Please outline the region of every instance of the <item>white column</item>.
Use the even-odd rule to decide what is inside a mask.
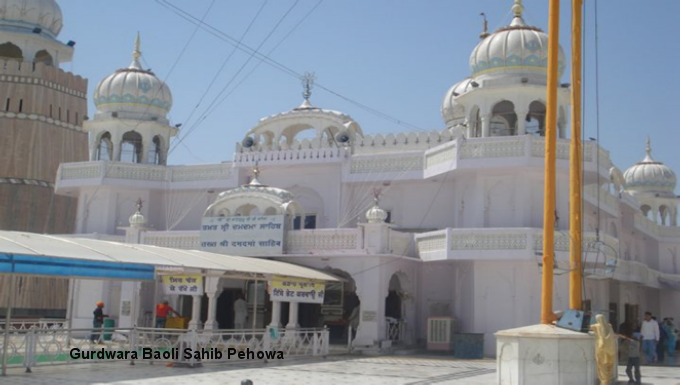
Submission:
[[[275,327],[280,328],[281,326],[280,322],[281,314],[281,302],[279,301],[272,301],[272,317],[271,322],[269,326],[271,327]]]
[[[120,161],[121,159],[122,141],[117,138],[113,138],[111,139],[112,143],[112,151],[111,160],[114,161]]]
[[[200,317],[201,311],[201,304],[202,296],[193,296],[192,311],[192,317],[189,323],[189,329],[195,330],[199,330],[201,327]]]
[[[528,113],[528,110],[524,110],[517,112],[517,135],[525,135],[526,133],[526,117]]]
[[[147,139],[145,136],[142,141],[142,146],[141,163],[144,164],[148,164],[148,157],[149,149],[151,148],[152,144],[152,139]]]
[[[489,137],[490,135],[490,128],[491,114],[487,114],[480,116],[482,127],[482,137]]]
[[[216,311],[217,299],[221,293],[221,291],[216,291],[214,292],[206,292],[209,301],[208,304],[208,313],[206,322],[204,328],[206,330],[217,330],[219,325],[216,320]]]
[[[286,329],[297,329],[299,326],[298,321],[298,317],[299,303],[295,302],[290,302],[289,305],[289,321],[287,325],[286,324]]]

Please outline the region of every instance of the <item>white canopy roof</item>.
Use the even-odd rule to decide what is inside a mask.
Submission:
[[[309,268],[282,262],[250,257],[240,257],[193,250],[180,250],[146,245],[130,244],[78,238],[72,238],[20,232],[0,231],[0,256],[31,256],[55,258],[77,261],[87,261],[145,265],[221,271],[237,275],[251,275],[268,277],[273,275],[329,281],[339,281],[336,277]]]

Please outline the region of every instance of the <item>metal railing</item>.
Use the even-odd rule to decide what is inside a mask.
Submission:
[[[325,329],[305,329],[283,330],[279,333],[277,329],[215,330],[197,330],[140,328],[88,329],[48,328],[26,328],[22,329],[13,327],[10,331],[7,353],[7,367],[25,367],[27,372],[36,366],[129,361],[132,365],[137,361],[172,363],[181,363],[190,366],[206,363],[223,363],[236,360],[240,352],[246,359],[266,361],[280,357],[279,352],[286,358],[293,357],[327,356],[329,352],[329,331]],[[4,347],[0,338],[0,361]],[[190,349],[192,354],[186,354],[186,349]],[[195,356],[198,351],[200,357]]]

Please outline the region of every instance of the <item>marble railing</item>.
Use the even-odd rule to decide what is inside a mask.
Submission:
[[[326,147],[324,148],[303,148],[284,150],[258,150],[250,151],[244,150],[235,152],[233,160],[234,164],[240,166],[247,166],[254,165],[256,161],[261,165],[275,164],[280,163],[321,163],[338,162],[342,161],[348,157],[349,151],[343,148],[334,148]]]
[[[394,230],[390,229],[389,234],[389,243],[388,248],[391,254],[407,256],[413,255],[414,247],[415,246],[414,239],[414,235],[411,233],[407,233]]]
[[[357,252],[363,248],[363,239],[361,229],[315,229],[313,230],[304,230],[288,231],[286,235],[286,254],[318,254],[333,250],[335,251],[340,250]]]
[[[62,181],[71,180],[94,179],[110,178],[114,179],[137,180],[157,182],[186,182],[227,180],[232,177],[232,164],[224,163],[208,165],[182,166],[167,166],[98,161],[90,162],[64,163],[60,167],[57,179]]]
[[[676,226],[664,226],[660,225],[654,221],[646,217],[640,213],[636,213],[634,216],[634,224],[635,228],[648,234],[657,237],[661,237],[680,238],[680,227]]]
[[[149,231],[147,232],[142,232],[142,241],[141,243],[154,246],[190,250],[200,250],[200,231],[163,231],[153,232]]]
[[[513,255],[518,258],[533,258],[542,252],[543,244],[542,228],[449,228],[415,235],[415,241],[418,252],[423,260],[465,259],[478,254],[470,254],[467,252],[483,252],[484,258],[505,258]],[[597,239],[595,233],[585,233],[582,239],[583,251],[592,253],[601,252],[613,257],[617,257],[619,250],[619,240],[607,235],[600,236],[600,244],[596,243]],[[570,244],[568,232],[556,231],[554,243],[556,252],[568,252]]]

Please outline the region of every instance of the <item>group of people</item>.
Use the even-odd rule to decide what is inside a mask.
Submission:
[[[640,365],[641,351],[647,364],[651,364],[656,362],[661,363],[667,360],[672,362],[676,351],[678,336],[678,331],[675,327],[673,318],[665,318],[660,325],[654,315],[650,312],[646,312],[642,324],[636,327],[625,322],[619,327],[619,335],[624,339],[620,346],[621,358],[621,362],[627,362],[626,372],[629,378],[629,383],[641,383]]]

